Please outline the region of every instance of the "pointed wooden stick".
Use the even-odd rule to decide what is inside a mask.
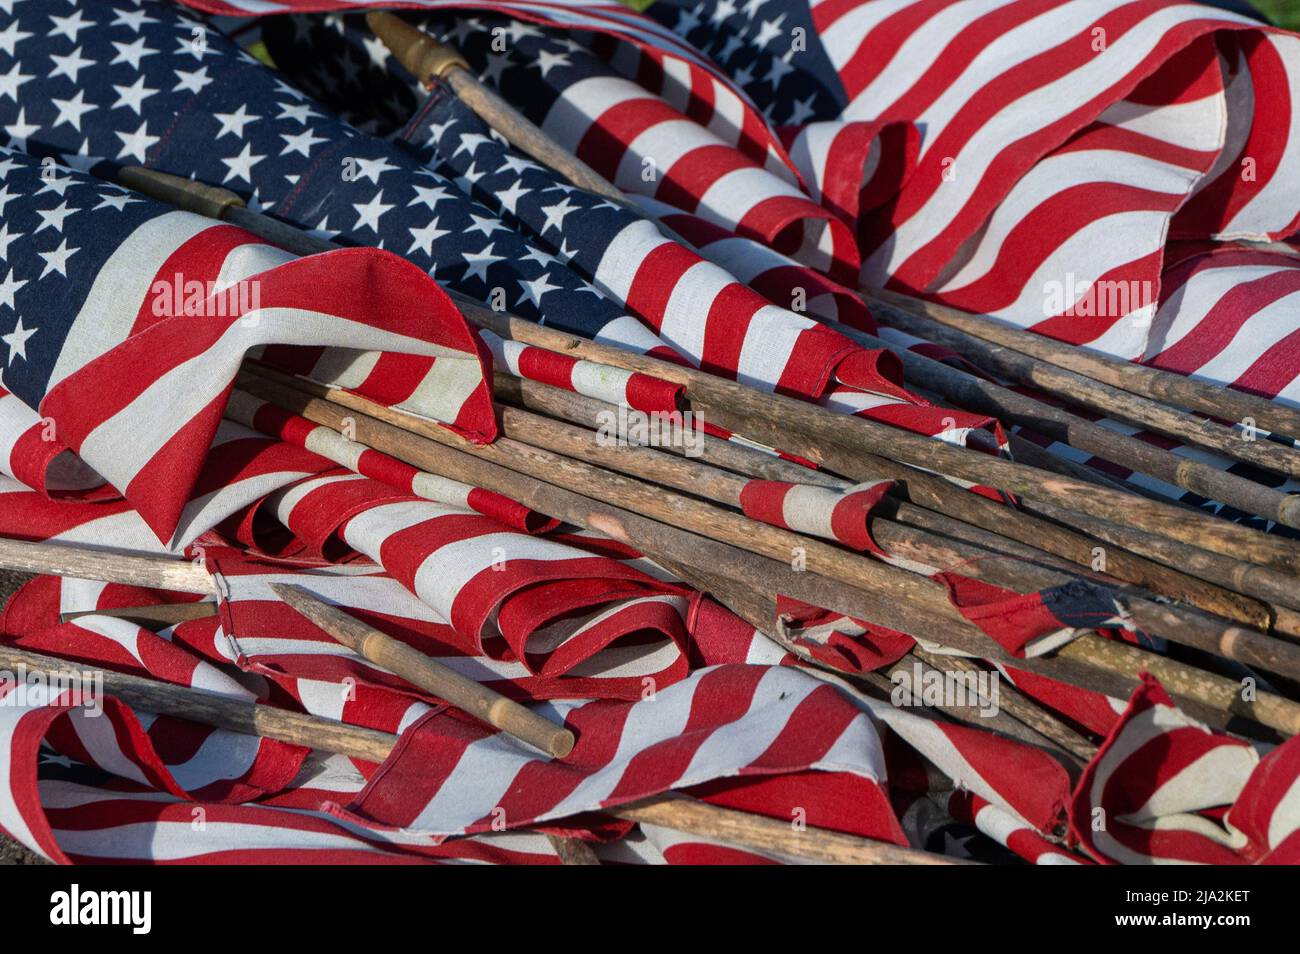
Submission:
[[[186,719],[205,725],[377,763],[387,760],[398,740],[396,735],[123,673],[94,669],[107,693],[140,710]],[[703,836],[716,838],[751,849],[828,862],[866,864],[963,864],[955,859],[811,827],[796,832],[790,824],[714,806],[669,793],[629,805],[601,809],[609,815]],[[22,668],[73,679],[83,678],[89,666],[0,644],[0,666],[14,672]]]
[[[1185,443],[1207,448],[1230,458],[1293,477],[1300,477],[1300,451],[1265,438],[1253,439],[1232,428],[1121,389],[970,334],[892,306],[875,312],[883,323],[952,348],[981,369],[1004,378],[1026,383],[1075,405],[1086,407]],[[1300,496],[1284,494],[1285,500],[1276,514],[1265,514],[1291,527],[1300,527]]]
[[[462,675],[413,648],[363,623],[354,617],[312,596],[299,586],[273,583],[270,588],[285,603],[349,649],[463,711],[558,759],[567,758],[576,742],[572,732],[545,719],[525,707]]]
[[[442,81],[476,114],[520,151],[561,174],[576,186],[601,195],[623,206],[631,206],[624,194],[597,172],[550,137],[472,73],[460,53],[392,13],[374,10],[366,15],[367,24],[399,63],[427,88]]]
[[[1294,496],[1197,460],[1179,457],[1167,450],[1091,422],[1066,411],[967,372],[862,332],[845,328],[844,333],[868,347],[890,350],[900,358],[908,381],[936,392],[959,407],[993,416],[1004,422],[1026,426],[1045,436],[1117,464],[1266,519],[1279,522],[1294,520]]]
[[[1250,420],[1260,429],[1300,438],[1300,410],[1257,396],[1156,368],[1119,359],[1084,347],[1074,346],[1031,332],[1016,328],[997,319],[974,314],[891,291],[868,287],[863,293],[870,302],[892,307],[926,320],[926,329],[936,323],[955,329],[1124,390],[1173,406],[1191,409],[1223,419],[1243,422]],[[921,336],[933,340],[928,333]]]
[[[215,616],[218,612],[217,604],[213,602],[195,602],[151,605],[77,611],[60,613],[60,623],[67,623],[84,617],[99,616],[124,619],[146,625],[164,624],[169,626],[192,620]]]
[[[94,580],[187,593],[217,595],[216,583],[203,565],[177,558],[130,555],[84,548],[63,544],[39,543],[0,538],[0,569]]]
[[[760,592],[777,593],[989,659],[1117,697],[1127,696],[1145,669],[1167,684],[1175,694],[1218,710],[1237,713],[1288,734],[1300,734],[1300,705],[1268,692],[1244,699],[1240,683],[1116,642],[1085,635],[1060,648],[1052,657],[1012,660],[994,642],[960,616],[933,582],[898,570],[896,576],[871,569],[872,580],[889,589],[861,589],[807,570],[795,572],[786,564],[681,528],[686,519],[705,519],[712,528],[726,525],[707,504],[707,519],[695,503],[589,465],[502,438],[490,445],[472,445],[445,429],[344,392],[300,381],[302,390],[274,383],[275,371],[268,374],[257,395],[332,430],[353,429],[357,441],[420,468],[502,493],[543,513],[606,534],[655,558],[703,568],[726,566],[730,575]],[[747,534],[767,536],[765,525],[745,524]],[[822,551],[809,538],[799,537],[809,554]],[[341,404],[312,395],[315,391],[337,395]],[[571,490],[593,481],[589,497]],[[606,504],[605,498],[616,493],[623,507]],[[660,514],[668,523],[645,515]]]
[[[805,457],[853,478],[869,467],[863,453],[913,467],[992,486],[1090,516],[1120,521],[1143,530],[1251,562],[1300,572],[1300,547],[1293,541],[1270,535],[1211,516],[1041,471],[859,417],[846,416],[794,398],[759,391],[730,380],[588,340],[458,299],[458,304],[468,319],[504,338],[628,370],[641,371],[685,386],[693,407],[714,424]],[[1291,499],[1300,508],[1300,496]]]

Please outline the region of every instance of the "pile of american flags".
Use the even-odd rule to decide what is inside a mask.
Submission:
[[[411,0],[389,15],[345,0],[0,0],[0,566],[36,572],[0,614],[0,831],[57,863],[789,863],[836,860],[1071,864],[1300,863],[1300,452],[1300,123],[1300,37],[1214,5],[1164,0],[660,0],[639,11],[607,0]],[[494,716],[447,698],[284,603],[282,583],[342,612],[377,639],[571,733],[571,752],[544,752]],[[63,670],[102,675],[106,696],[92,700],[52,677]]]

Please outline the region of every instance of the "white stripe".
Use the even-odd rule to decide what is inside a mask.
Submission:
[[[80,446],[81,456],[117,487],[127,487],[139,472],[181,429],[210,403],[214,386],[234,378],[243,355],[254,344],[312,345],[322,340],[355,340],[361,347],[426,355],[442,353],[441,347],[340,317],[294,308],[269,308],[251,312],[243,319],[233,321],[210,347],[165,371],[119,412],[93,429]],[[167,414],[156,413],[161,406],[169,409]],[[206,388],[194,382],[210,382]]]
[[[46,387],[47,393],[68,376],[126,339],[135,323],[140,308],[165,261],[190,239],[207,229],[217,227],[210,218],[174,210],[146,222],[125,238],[101,268],[68,333]]]
[[[1286,119],[1286,147],[1276,170],[1260,191],[1232,218],[1219,238],[1248,237],[1266,238],[1268,234],[1284,230],[1295,216],[1300,205],[1300,183],[1294,171],[1300,166],[1300,110],[1294,105],[1300,102],[1300,38],[1287,34],[1265,34],[1263,39],[1275,47],[1285,66],[1287,77],[1286,93],[1292,106]],[[1278,133],[1279,117],[1267,116],[1256,120],[1274,125],[1274,134]]]

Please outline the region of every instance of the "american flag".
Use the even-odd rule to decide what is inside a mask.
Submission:
[[[161,541],[171,541],[221,418],[222,406],[244,354],[290,346],[332,343],[295,356],[295,370],[352,386],[487,439],[496,435],[483,349],[445,295],[421,272],[386,253],[355,249],[300,262],[238,229],[131,195],[126,190],[70,169],[56,170],[25,153],[9,152],[3,162],[6,219],[10,242],[5,265],[7,323],[4,385],[13,396],[51,421],[57,440],[124,494]],[[203,289],[194,312],[175,305],[189,296],[191,283]],[[241,284],[251,291],[221,308],[224,289]],[[429,301],[422,315],[405,306],[408,297]]]
[[[1294,255],[1244,240],[1286,238],[1300,218],[1289,88],[1300,40],[1220,9],[1154,0],[830,0],[658,1],[645,16],[610,2],[414,3],[421,28],[454,41],[480,73],[547,132],[618,184],[646,216],[577,189],[507,146],[444,89],[419,90],[341,2],[187,3],[122,0],[19,0],[0,7],[0,375],[0,536],[200,559],[220,590],[211,615],[153,631],[121,617],[57,615],[197,598],[121,585],[41,576],[5,606],[0,634],[22,648],[401,735],[383,766],[108,704],[99,720],[60,697],[0,687],[0,829],[60,862],[558,862],[548,833],[584,838],[607,863],[791,862],[600,812],[672,790],[713,804],[963,857],[1034,863],[1299,860],[1294,741],[1264,752],[1181,714],[1157,685],[1145,684],[1126,702],[1004,665],[998,675],[1102,743],[1076,785],[1059,762],[1032,745],[877,700],[842,678],[908,664],[913,637],[773,596],[786,648],[628,545],[557,521],[499,493],[428,473],[236,389],[241,361],[257,361],[441,423],[473,441],[493,440],[492,367],[629,409],[673,411],[681,389],[649,375],[619,374],[470,330],[439,285],[545,324],[998,454],[1007,448],[998,422],[908,392],[890,358],[858,346],[835,327],[878,330],[855,287],[883,284],[997,316],[1037,331],[1287,400]],[[579,745],[567,760],[546,758],[344,648],[273,597],[273,582],[297,583],[419,651],[575,730]],[[1082,583],[1017,595],[937,567],[908,566],[946,583],[959,610],[1012,654],[1028,656],[1087,630],[1123,627],[1105,590]],[[828,488],[738,477],[741,513],[896,563],[868,532],[887,483]],[[298,259],[234,227],[168,208],[111,184],[121,166],[139,164],[227,187],[267,214],[350,247]],[[1043,284],[1062,273],[1150,287],[1124,314],[1087,316],[1072,298],[1045,316]],[[270,52],[277,73],[225,32]],[[1100,835],[1091,824],[1099,809],[1118,821]],[[1174,752],[1155,774],[1144,752]],[[202,283],[193,308],[183,280]]]
[[[853,122],[911,123],[921,144],[903,183],[885,211],[858,222],[865,283],[917,293],[1073,343],[1288,402],[1300,367],[1292,356],[1295,306],[1284,281],[1297,261],[1289,245],[1241,246],[1241,241],[1285,240],[1300,222],[1300,194],[1291,173],[1300,150],[1291,92],[1300,69],[1300,39],[1235,12],[1156,0],[1136,2],[801,2],[721,3],[711,12],[685,0],[656,3],[649,13],[712,56],[774,121],[804,128],[787,133],[793,157],[809,183],[844,179],[844,164],[859,161],[861,149],[845,148]],[[1292,492],[1298,485],[1113,421],[1104,422],[1140,438]],[[1238,519],[1252,519],[1137,474],[1143,486]],[[790,40],[766,27],[776,21],[806,30],[807,50],[791,56]],[[799,97],[816,88],[815,112],[805,113]],[[789,81],[764,81],[784,60]],[[1106,462],[1088,461],[1124,478],[1130,475]]]
[[[1050,99],[1067,61],[1038,55],[1065,37],[1096,44],[1094,73],[1123,57],[1110,40],[1146,36],[1162,3],[1123,3],[1127,18],[1109,19],[1087,4],[819,4],[767,0],[759,5],[656,3],[648,13],[707,52],[745,94],[735,107],[773,127],[772,150],[756,158],[739,147],[724,154],[710,84],[689,81],[695,67],[666,68],[673,55],[622,32],[560,33],[501,19],[434,14],[418,22],[464,49],[477,70],[552,135],[610,176],[700,252],[776,304],[788,304],[802,288],[810,316],[863,326],[862,302],[833,277],[792,259],[803,231],[768,232],[764,243],[741,220],[757,221],[792,173],[808,195],[852,227],[866,258],[859,281],[915,292],[1114,354],[1285,400],[1297,371],[1288,349],[1293,326],[1283,278],[1252,294],[1257,271],[1218,272],[1218,280],[1186,284],[1191,259],[1213,254],[1216,266],[1248,261],[1269,274],[1293,270],[1296,256],[1284,245],[1245,248],[1220,240],[1285,236],[1300,209],[1277,170],[1288,160],[1272,123],[1256,135],[1269,146],[1247,143],[1256,107],[1286,88],[1291,36],[1210,7],[1177,7],[1164,38],[1128,68],[1133,88],[1098,89],[1093,120]],[[357,22],[300,17],[270,23],[261,34],[283,69],[330,105],[409,139],[420,135],[359,104],[377,87],[392,101],[413,97],[413,84]],[[1016,122],[1039,133],[1022,141],[963,119],[929,152],[936,116],[951,117],[959,91],[931,105],[957,61],[935,59],[949,32],[972,67],[962,73],[963,90],[988,103],[988,121],[1013,97]],[[1061,445],[1050,449],[1155,491],[1273,531],[1277,526]],[[1300,485],[1116,421],[1104,423],[1180,454],[1294,492]],[[944,234],[917,241],[946,271],[913,280],[907,262],[886,260],[921,224],[921,207]],[[829,406],[883,416],[878,386],[831,388]],[[1271,226],[1209,221],[1208,210],[1247,206],[1287,216]],[[318,63],[346,55],[355,66],[341,83],[321,77]],[[1253,93],[1247,55],[1278,67]],[[1008,59],[983,67],[979,50],[996,40]],[[683,135],[695,148],[659,145],[689,124],[704,140]],[[1214,138],[1220,114],[1232,118],[1238,141]],[[964,136],[973,140],[978,164],[956,162]],[[882,336],[901,347],[925,347],[887,327]],[[861,100],[871,89],[896,93],[896,100]],[[742,198],[725,186],[737,176],[748,182]],[[926,58],[911,57],[906,42],[927,47]],[[857,52],[853,62],[834,58],[840,47]],[[456,139],[453,165],[469,165]],[[1024,429],[1026,439],[1051,445],[1046,438]],[[723,194],[726,215],[709,208]],[[1251,198],[1271,182],[1267,199]]]

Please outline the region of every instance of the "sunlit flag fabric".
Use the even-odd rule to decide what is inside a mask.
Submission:
[[[1071,809],[1073,828],[1086,851],[1102,863],[1296,864],[1300,857],[1300,745],[1292,738],[1264,756],[1247,742],[1212,732],[1179,711],[1162,688],[1150,678],[1134,694],[1126,711],[1077,785]]]
[[[486,362],[607,402],[656,412],[676,406],[679,388],[472,334],[437,283],[582,335],[671,358],[932,435],[999,449],[993,421],[928,405],[904,390],[891,362],[855,345],[834,326],[875,327],[852,290],[861,276],[991,311],[1044,331],[1273,395],[1288,395],[1293,258],[1226,240],[1284,234],[1296,218],[1282,99],[1294,40],[1217,11],[1161,2],[751,0],[707,7],[662,0],[650,17],[602,2],[413,5],[478,9],[473,19],[433,19],[531,116],[687,238],[681,247],[633,213],[571,187],[502,144],[455,100],[414,89],[352,19],[282,19],[261,33],[286,72],[277,74],[177,5],[23,0],[0,11],[0,128],[15,152],[0,161],[0,535],[202,560],[220,583],[212,615],[155,632],[100,614],[60,625],[57,614],[197,598],[50,576],[28,583],[0,617],[2,638],[25,648],[397,734],[402,742],[382,766],[109,705],[98,721],[62,697],[0,685],[0,828],[55,861],[558,861],[546,831],[592,840],[604,861],[778,861],[705,839],[590,813],[675,789],[721,806],[954,854],[1034,863],[1289,860],[1295,851],[1295,744],[1255,748],[1195,723],[1150,683],[1128,703],[1006,667],[999,674],[1105,743],[1076,786],[1058,760],[1020,741],[911,711],[924,697],[879,702],[824,669],[852,674],[903,662],[912,638],[771,595],[789,641],[781,646],[626,545],[561,525],[500,494],[430,474],[230,388],[248,357],[438,420],[476,441],[495,437]],[[426,654],[576,730],[571,759],[548,759],[350,652],[272,596],[270,582],[295,581]],[[1126,625],[1102,589],[1082,583],[1021,595],[916,564],[948,584],[957,607],[1012,653],[1031,656],[1078,632]],[[274,216],[355,247],[298,260],[232,227],[174,211],[99,181],[136,162],[226,186]],[[890,560],[868,532],[884,483],[831,492],[752,480],[740,498],[745,514]],[[1039,282],[1062,261],[1074,268],[1075,292],[1096,277],[1153,281],[1151,322],[1088,311],[1063,287],[1064,321],[1042,321]],[[212,317],[215,287],[192,300],[175,276],[256,283],[258,299]],[[220,14],[354,8],[341,2],[195,2]],[[290,61],[334,36],[340,77]],[[352,74],[374,86],[375,105],[347,85]],[[503,52],[488,46],[497,25],[511,40]],[[1007,121],[1025,135],[991,141]]]
[[[790,149],[800,168],[834,168],[843,134],[835,128],[852,120],[914,123],[921,136],[920,155],[890,207],[860,223],[865,281],[925,294],[1065,340],[1288,402],[1300,368],[1289,342],[1295,328],[1285,278],[1296,260],[1287,249],[1205,248],[1209,239],[1282,239],[1300,223],[1300,192],[1288,170],[1300,155],[1300,129],[1294,104],[1300,65],[1300,38],[1241,16],[1205,6],[1162,2],[898,2],[768,0],[706,11],[687,0],[666,0],[648,11],[713,58],[776,122],[791,121],[807,91],[817,89],[816,113]],[[1270,484],[1274,477],[1139,431],[1142,438]],[[1249,518],[1138,475],[1137,483],[1238,519]],[[792,54],[790,36],[804,29],[807,48]],[[1118,477],[1125,471],[1093,460]],[[782,80],[763,82],[774,68]]]
[[[905,239],[923,227],[919,212],[899,222],[906,199],[923,204],[961,248],[942,253],[954,265],[933,281],[908,281],[906,262],[863,274],[873,284],[889,283],[1021,323],[1044,333],[1282,399],[1300,367],[1287,350],[1292,327],[1283,286],[1272,283],[1269,296],[1234,294],[1210,310],[1194,300],[1216,292],[1201,281],[1196,296],[1182,295],[1184,247],[1213,236],[1282,234],[1290,222],[1261,232],[1215,220],[1231,210],[1296,207],[1277,165],[1285,161],[1291,108],[1278,92],[1287,88],[1292,37],[1218,10],[1139,1],[1100,9],[1084,4],[877,4],[762,1],[744,4],[657,3],[649,13],[696,44],[744,90],[729,114],[751,116],[744,95],[751,96],[789,149],[787,163],[737,147],[726,170],[753,159],[774,177],[798,170],[806,193],[853,227],[868,258],[892,255],[895,231]],[[637,45],[643,38],[612,28],[568,35],[486,15],[457,20],[441,14],[417,21],[463,48],[487,82],[496,84],[560,140],[599,167],[609,156],[642,157],[662,127],[684,130],[683,115],[717,133],[716,82],[700,82],[693,62]],[[387,129],[398,129],[400,116],[366,106],[366,90],[385,89],[388,103],[415,101],[414,85],[356,23],[301,17],[268,25],[262,35],[285,69],[318,95]],[[810,315],[857,322],[863,318],[804,264],[802,274],[771,262],[779,253],[663,200],[707,212],[710,177],[694,177],[694,192],[657,174],[619,180],[629,193],[686,236],[701,252],[783,307],[803,288]],[[965,208],[954,153],[929,174],[917,154],[930,115],[950,116],[955,93],[945,91],[954,62],[979,103],[990,111],[1016,92],[1015,109],[1044,128],[987,160],[989,171]],[[1090,55],[1118,63],[1122,46],[1167,31],[1123,82],[1098,97],[1110,104],[1089,124],[1051,122],[1062,64],[1040,58],[1042,32],[1070,22],[1097,47]],[[1288,530],[1085,455],[1081,460],[1146,488],[1277,533]],[[1183,454],[1272,485],[1275,477],[1116,422],[1106,423]],[[928,44],[947,29],[956,33],[953,61],[910,56],[908,44]],[[1019,75],[983,67],[973,58],[986,42],[1019,68]],[[972,139],[967,155],[980,156],[979,122],[962,119],[943,141]],[[317,63],[334,55],[352,64],[341,79],[322,75]],[[869,87],[878,91],[880,119],[849,94]],[[829,403],[847,411],[869,402],[847,388]],[[1256,251],[1279,270],[1291,267],[1286,251]],[[885,58],[859,54],[840,64],[858,37]],[[983,219],[979,204],[1001,188],[1010,191]],[[1168,357],[1169,331],[1186,340]],[[891,104],[888,93],[897,88],[911,91]],[[1079,460],[1075,450],[1057,446],[1052,451]],[[1084,62],[1073,79],[1094,74]]]
[[[1064,772],[1042,753],[973,729],[940,726],[886,703],[853,700],[825,682],[780,665],[780,650],[757,650],[739,628],[726,646],[711,633],[702,671],[631,694],[625,702],[557,701],[538,710],[572,725],[584,741],[581,755],[556,763],[431,701],[426,695],[333,644],[267,594],[267,581],[288,579],[303,584],[420,647],[434,650],[446,636],[429,608],[365,567],[290,568],[213,551],[212,564],[231,586],[219,615],[183,623],[159,635],[120,619],[91,616],[61,626],[52,622],[54,610],[151,603],[167,596],[124,586],[42,578],[30,584],[9,604],[0,625],[21,646],[230,696],[324,714],[355,724],[403,733],[403,743],[383,768],[142,713],[138,719],[110,701],[105,719],[66,710],[37,693],[5,705],[3,764],[9,783],[0,804],[0,826],[53,859],[156,862],[222,857],[284,862],[315,850],[454,856],[476,849],[451,842],[434,852],[445,834],[498,831],[501,819],[522,839],[533,822],[684,786],[700,798],[782,819],[801,806],[808,822],[894,841],[903,840],[882,788],[896,768],[887,766],[881,733],[894,733],[954,777],[1036,831],[1058,825],[1067,790]],[[450,653],[443,660],[500,688],[527,677],[491,661]],[[212,825],[203,838],[184,837],[195,809]],[[897,786],[912,785],[910,759],[899,756]],[[607,830],[577,827],[587,837],[611,837]],[[487,854],[484,860],[522,860]]]
[[[10,152],[0,162],[8,244],[3,283],[4,387],[28,408],[49,419],[50,433],[127,497],[161,541],[171,541],[214,435],[239,362],[249,352],[292,355],[294,368],[309,376],[347,385],[386,403],[398,404],[480,441],[496,436],[484,349],[442,291],[419,270],[384,252],[360,248],[299,260],[233,227],[149,201],[79,172],[48,166],[25,154]]]

